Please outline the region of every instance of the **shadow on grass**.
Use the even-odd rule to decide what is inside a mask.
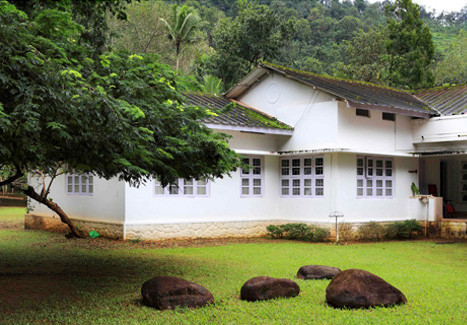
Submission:
[[[199,260],[182,257],[167,256],[160,250],[130,250],[121,249],[109,250],[76,248],[76,244],[68,246],[60,240],[59,243],[51,244],[49,239],[49,244],[39,245],[26,245],[22,247],[11,245],[5,248],[0,244],[0,289],[0,313],[12,314],[21,313],[29,313],[36,308],[48,308],[57,309],[65,301],[84,307],[93,305],[100,302],[104,296],[107,301],[112,299],[140,307],[142,303],[140,296],[140,289],[142,284],[153,276],[164,275],[178,276],[193,281],[217,267]],[[82,246],[78,241],[77,245]]]

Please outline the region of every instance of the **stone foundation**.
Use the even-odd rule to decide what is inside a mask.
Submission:
[[[443,219],[442,221],[432,222],[429,223],[429,234],[440,238],[451,239],[467,239],[467,219],[462,220],[448,219]],[[421,224],[424,228],[424,222],[421,222]]]
[[[124,239],[124,228],[123,224],[111,223],[106,222],[88,221],[87,220],[70,218],[78,228],[86,233],[88,233],[93,230],[97,231],[102,236],[117,239]],[[25,217],[25,229],[36,229],[64,233],[68,232],[68,226],[62,222],[58,216],[40,216],[31,214],[27,214]]]
[[[258,237],[266,235],[266,226],[273,224],[281,224],[291,222],[289,221],[272,221],[249,221],[227,222],[184,223],[176,224],[153,224],[131,225],[126,225],[125,239],[157,240],[173,238],[182,239],[205,238],[241,237]]]
[[[302,221],[275,220],[261,221],[204,222],[171,224],[156,224],[126,225],[114,223],[91,221],[71,218],[80,229],[88,234],[92,230],[96,231],[102,236],[117,239],[133,239],[150,240],[173,239],[214,238],[237,237],[256,237],[265,236],[267,233],[266,227],[272,224],[277,225],[289,223],[299,223]],[[467,239],[467,220],[444,220],[441,222],[430,222],[427,236],[434,238],[445,238],[449,239],[460,238]],[[68,231],[68,227],[60,221],[59,216],[41,216],[29,214],[25,216],[25,229],[37,229],[64,233]],[[335,240],[335,223],[315,223],[305,222],[308,224],[330,229],[330,241]],[[355,235],[362,222],[354,223],[345,223],[354,235]],[[340,223],[339,228],[340,241],[345,241],[344,227]],[[381,222],[380,225],[386,225],[392,222]],[[346,240],[356,240],[355,236]],[[425,222],[420,222],[423,228]]]

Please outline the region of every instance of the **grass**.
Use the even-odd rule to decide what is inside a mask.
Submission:
[[[192,243],[177,248],[175,243],[164,249],[160,244],[121,242],[102,238],[92,239],[68,240],[61,234],[19,229],[1,229],[3,218],[17,218],[24,212],[0,210],[0,324],[53,323],[133,324],[138,323],[171,324],[280,324],[314,323],[319,324],[463,324],[467,323],[467,243],[439,245],[431,241],[413,241],[344,245],[299,243],[289,241],[251,240],[249,244],[233,243],[222,246],[193,247]],[[342,269],[361,268],[377,274],[401,290],[407,296],[408,304],[391,308],[378,308],[367,310],[337,310],[325,305],[325,290],[330,280],[308,281],[294,278],[298,268],[308,264],[320,264],[338,267]],[[195,310],[159,311],[142,305],[140,291],[143,282],[156,275],[174,275],[201,284],[211,291],[215,298],[215,305]],[[297,282],[302,290],[297,298],[251,303],[239,300],[239,291],[244,281],[259,275],[290,278]]]

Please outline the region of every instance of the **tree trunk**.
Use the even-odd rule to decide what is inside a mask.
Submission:
[[[176,70],[179,70],[179,62],[180,48],[180,44],[177,43],[176,46]]]
[[[84,238],[85,234],[77,228],[67,215],[61,208],[58,204],[40,195],[36,192],[32,186],[28,186],[27,190],[22,189],[22,192],[28,196],[36,201],[45,205],[53,211],[57,213],[63,223],[67,224],[71,232],[72,237],[80,238]]]

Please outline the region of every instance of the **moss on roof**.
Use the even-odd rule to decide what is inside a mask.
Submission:
[[[274,117],[270,116],[255,109],[246,106],[232,100],[228,99],[223,96],[217,96],[213,94],[194,92],[185,93],[185,95],[193,106],[194,105],[207,108],[216,113],[217,116],[212,116],[205,121],[216,124],[241,125],[251,127],[257,127],[272,128],[286,130],[292,130],[292,127],[278,120]],[[221,111],[229,105],[230,109],[223,111]]]
[[[372,83],[321,75],[313,73],[289,68],[266,62],[262,62],[259,66],[268,69],[282,73],[291,78],[330,94],[336,97],[353,103],[383,107],[390,109],[399,109],[404,110],[407,115],[416,116],[424,116],[428,114],[438,114],[425,103],[421,100],[403,90],[381,85],[377,85]]]
[[[374,83],[367,82],[356,80],[337,77],[326,75],[318,74],[306,71],[295,69],[290,68],[267,62],[263,61],[261,64],[282,70],[288,71],[303,75],[306,75],[310,77],[314,77],[326,79],[333,81],[340,81],[354,84],[358,84],[367,86],[376,87],[383,89],[391,90],[403,93],[406,93],[406,91],[399,89],[383,85],[374,84]]]

